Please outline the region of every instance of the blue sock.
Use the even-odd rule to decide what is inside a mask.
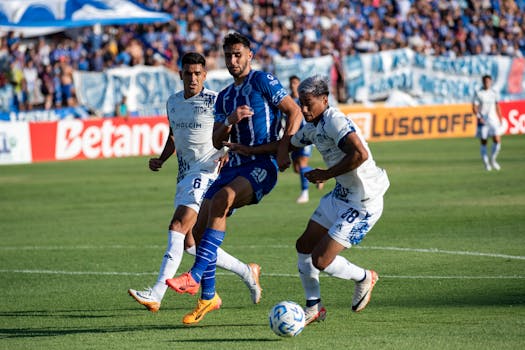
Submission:
[[[207,268],[204,272],[201,281],[201,299],[205,300],[209,300],[213,298],[215,294],[215,281],[216,263],[216,259],[208,264]]]
[[[197,249],[195,261],[193,266],[190,271],[191,275],[197,283],[200,283],[204,272],[207,268],[209,263],[216,260],[217,252],[218,247],[220,246],[225,236],[225,232],[207,228],[204,233],[203,237]]]
[[[304,174],[312,170],[312,168],[308,166],[306,167],[304,167],[300,168],[300,176],[301,186],[301,190],[307,190],[309,186],[309,182],[306,178]]]

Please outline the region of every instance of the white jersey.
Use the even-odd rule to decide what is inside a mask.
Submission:
[[[324,113],[317,125],[313,123],[308,123],[303,127],[293,136],[291,141],[294,146],[301,147],[314,143],[322,156],[324,161],[328,167],[333,166],[341,161],[346,155],[338,146],[340,141],[348,134],[355,131],[368,152],[369,156],[367,160],[357,168],[353,170],[336,177],[337,184],[333,194],[344,201],[359,202],[363,202],[374,199],[383,195],[389,187],[389,181],[385,171],[376,166],[369,148],[357,125],[336,108],[329,107]]]
[[[221,156],[222,152],[214,148],[212,139],[214,120],[214,104],[218,93],[204,88],[200,93],[188,99],[184,98],[184,92],[180,91],[170,96],[166,104],[169,123],[174,136],[174,140],[178,162],[178,182],[182,180],[188,172],[197,172],[212,173],[216,172],[218,164],[216,160]]]
[[[474,105],[478,106],[480,116],[486,121],[490,120],[499,121],[499,119],[496,108],[498,100],[498,95],[496,91],[492,89],[482,89],[477,91],[474,95],[473,101]]]

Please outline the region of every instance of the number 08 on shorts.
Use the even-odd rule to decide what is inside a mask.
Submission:
[[[363,203],[357,203],[341,200],[332,191],[324,196],[320,201],[318,206],[312,215],[311,219],[328,229],[329,235],[336,241],[345,247],[359,244],[379,219],[383,210],[383,197],[381,196],[376,199],[370,200]]]

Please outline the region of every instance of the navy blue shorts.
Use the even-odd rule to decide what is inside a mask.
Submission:
[[[268,194],[272,190],[276,184],[278,175],[278,168],[275,160],[269,159],[265,159],[263,160],[258,160],[248,163],[243,164],[239,166],[222,168],[218,177],[207,191],[204,197],[206,199],[210,199],[220,190],[239,176],[246,178],[251,184],[254,195],[250,204],[256,204],[261,201],[264,195]]]

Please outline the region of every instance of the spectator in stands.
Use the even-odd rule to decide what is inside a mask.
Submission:
[[[165,61],[163,65],[176,72],[179,59],[187,50],[195,50],[205,55],[211,69],[224,67],[222,53],[215,47],[229,31],[235,29],[251,38],[256,44],[255,55],[264,68],[271,71],[275,57],[304,58],[321,56],[323,49],[319,43],[331,43],[341,57],[356,52],[373,52],[409,47],[423,53],[453,57],[476,54],[503,55],[522,58],[525,48],[525,18],[522,14],[525,10],[525,1],[492,1],[392,0],[304,1],[294,0],[283,2],[265,0],[250,2],[216,0],[210,1],[139,0],[143,5],[169,13],[173,16],[173,21],[162,24],[136,24],[113,26],[96,26],[83,28],[75,40],[65,38],[61,35],[51,35],[29,41],[11,31],[0,40],[0,62],[3,56],[18,60],[22,69],[30,58],[38,71],[43,71],[44,67],[66,56],[72,69],[98,71],[124,65],[158,64],[158,60],[151,59],[158,53]],[[18,75],[7,67],[2,69],[10,76]],[[18,95],[21,90],[19,80],[13,88]],[[25,43],[34,41],[34,49]]]
[[[73,80],[73,69],[69,62],[69,56],[60,56],[60,80],[62,96],[62,101],[65,106],[71,107],[75,105],[74,87]]]
[[[53,78],[53,68],[51,64],[48,64],[43,67],[39,73],[39,78],[41,82],[41,87],[40,85],[42,95],[44,100],[44,109],[48,110],[52,108],[55,89]]]
[[[5,73],[0,73],[0,112],[4,112],[8,113],[14,109],[13,93],[11,84],[9,84],[7,77]]]
[[[127,103],[127,96],[123,95],[121,101],[118,103],[117,104],[115,108],[115,116],[120,117],[122,117],[126,119],[129,117],[129,111]]]

